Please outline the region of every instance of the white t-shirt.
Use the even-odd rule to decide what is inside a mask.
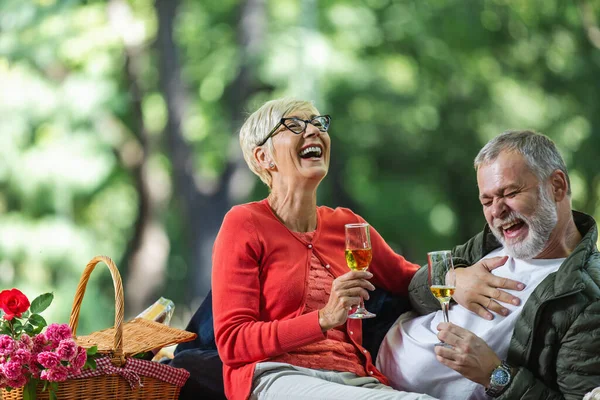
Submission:
[[[425,393],[444,400],[464,400],[487,399],[482,386],[465,378],[457,372],[442,364],[435,358],[434,345],[439,342],[436,326],[443,321],[442,310],[437,312],[411,319],[402,315],[390,329],[382,343],[378,355],[376,365],[389,379],[391,384],[395,389],[411,392]],[[555,259],[538,259],[520,260],[509,257],[505,264],[492,271],[493,275],[509,278],[523,283],[527,286],[521,291],[506,291],[521,299],[520,306],[502,303],[510,312],[506,317],[495,313],[492,321],[483,319],[476,314],[457,304],[451,306],[449,314],[450,322],[469,330],[484,340],[496,353],[502,359],[506,359],[509,345],[516,321],[525,303],[535,288],[550,274],[557,271],[565,258]],[[500,248],[488,254],[485,258],[505,255],[504,249]]]

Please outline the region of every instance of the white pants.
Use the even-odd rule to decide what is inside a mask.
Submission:
[[[314,400],[425,400],[434,398],[424,394],[402,392],[380,383],[377,379],[370,377],[360,377],[352,373],[310,369],[291,365],[286,363],[264,362],[256,365],[251,396],[250,400],[275,399],[298,400],[302,399]]]

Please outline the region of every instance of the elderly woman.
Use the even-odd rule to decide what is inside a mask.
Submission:
[[[310,102],[287,99],[269,101],[248,118],[240,132],[240,142],[247,165],[270,187],[270,195],[264,200],[233,207],[227,214],[214,244],[212,285],[215,334],[219,353],[224,363],[225,393],[230,400],[267,398],[388,399],[431,399],[426,395],[395,391],[387,385],[388,381],[374,366],[372,356],[362,345],[361,320],[348,319],[349,310],[368,297],[375,284],[394,294],[406,294],[408,285],[418,267],[394,252],[377,232],[371,228],[372,258],[370,272],[349,271],[345,259],[345,224],[365,222],[363,218],[348,209],[317,206],[317,187],[328,172],[331,141],[329,134],[330,117],[319,113]]]

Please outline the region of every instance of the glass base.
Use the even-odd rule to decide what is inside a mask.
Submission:
[[[364,308],[357,308],[354,312],[348,315],[348,318],[355,319],[365,319],[372,318],[376,317],[376,314],[370,312]]]

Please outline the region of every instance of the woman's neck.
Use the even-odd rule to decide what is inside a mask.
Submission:
[[[275,214],[286,227],[292,231],[299,232],[311,232],[316,230],[317,223],[316,190],[310,191],[289,191],[283,192],[273,190],[268,197],[268,201],[271,208]]]

